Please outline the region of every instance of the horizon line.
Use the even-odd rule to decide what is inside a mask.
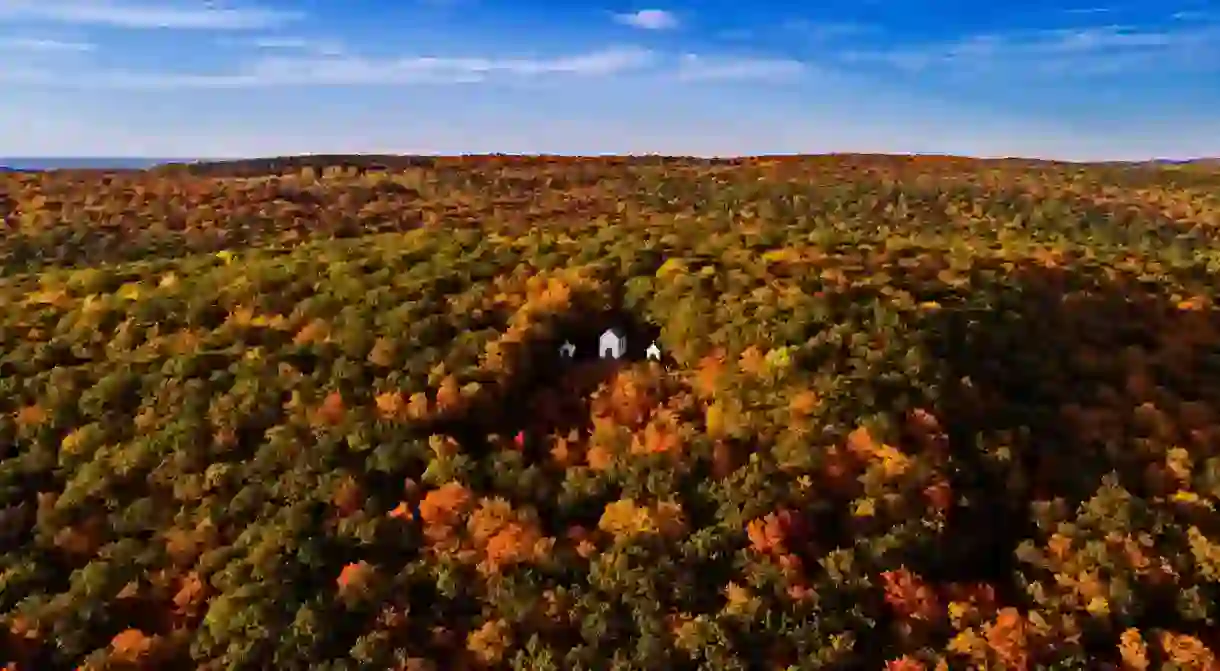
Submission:
[[[1026,161],[1082,165],[1159,163],[1180,164],[1220,161],[1220,156],[1197,156],[1186,158],[1175,158],[1159,156],[1137,159],[1091,159],[1087,160],[1016,155],[977,155],[929,152],[838,152],[733,154],[714,155],[649,153],[598,153],[592,154],[489,152],[463,153],[355,153],[327,152],[239,156],[198,156],[186,157],[131,155],[78,155],[0,156],[0,169],[34,172],[73,168],[21,168],[14,163],[63,161],[82,162],[130,161],[150,163],[146,168],[182,165],[319,158],[328,159],[404,159],[417,158],[440,159],[516,158],[529,159],[552,158],[579,159],[643,159],[733,161],[756,159],[786,159],[844,157],[869,157],[958,159],[982,161]],[[107,169],[106,165],[78,169]]]

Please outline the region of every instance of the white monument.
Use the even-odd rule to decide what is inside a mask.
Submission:
[[[568,359],[573,358],[575,353],[575,345],[569,341],[565,341],[560,347],[559,349],[561,357]]]

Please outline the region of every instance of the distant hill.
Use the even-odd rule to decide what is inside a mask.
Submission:
[[[487,154],[460,156],[345,154],[307,154],[287,156],[221,159],[162,158],[146,157],[0,157],[0,172],[28,172],[58,170],[89,171],[184,170],[197,175],[233,177],[253,176],[294,172],[310,167],[319,170],[329,167],[340,167],[362,171],[396,170],[433,167],[439,162],[447,163],[468,160],[483,163],[489,162],[560,163],[595,161],[599,163],[650,164],[679,161],[685,164],[733,165],[756,160],[801,161],[817,158],[839,161],[913,159],[913,155],[836,154],[788,155],[712,158],[651,155],[580,157],[576,156]],[[1188,159],[1162,159],[1098,162],[1099,165],[1146,167],[1165,166],[1220,166],[1220,156]],[[982,160],[1007,164],[1047,165],[1065,162],[1014,157]],[[951,161],[981,159],[944,155],[926,155],[920,159]]]
[[[363,171],[398,170],[414,167],[430,167],[439,160],[450,161],[467,159],[481,162],[501,160],[535,163],[552,161],[565,162],[594,159],[590,157],[498,155],[445,156],[349,154],[307,154],[289,156],[222,159],[112,157],[0,157],[0,171],[39,171],[64,170],[81,171],[184,170],[197,175],[233,177],[254,176],[295,172],[310,167],[320,170],[327,167],[341,167]],[[599,163],[615,162],[638,163],[679,160],[700,163],[700,159],[652,156],[596,157]],[[708,163],[731,163],[737,159],[706,159]]]
[[[1145,161],[1129,161],[1123,163],[1138,165],[1165,166],[1220,166],[1220,157],[1199,157],[1201,158],[1183,159],[1156,159]]]
[[[679,164],[690,166],[735,166],[759,162],[788,162],[803,164],[809,161],[826,161],[841,165],[860,164],[876,165],[889,164],[899,165],[914,160],[923,164],[944,166],[961,163],[1013,167],[1023,166],[1088,165],[1141,168],[1179,166],[1220,166],[1220,159],[1201,158],[1178,161],[1164,159],[1086,163],[1017,157],[983,159],[951,155],[865,154],[841,153],[837,154],[789,154],[714,158],[658,155],[611,155],[589,156],[493,154],[447,155],[320,154],[186,162],[167,162],[154,169],[168,171],[184,170],[194,175],[216,177],[251,177],[298,172],[308,167],[318,171],[328,168],[342,168],[359,172],[396,171],[411,168],[470,168],[504,163],[533,166],[548,164],[644,165]]]
[[[195,162],[188,165],[162,165],[157,170],[175,171],[183,169],[192,174],[219,177],[243,177],[296,172],[308,167],[317,170],[336,167],[363,172],[388,170],[395,171],[410,168],[469,168],[505,164],[522,166],[587,164],[591,166],[680,164],[686,166],[720,166],[729,167],[761,162],[772,162],[802,164],[811,161],[826,161],[838,164],[892,162],[901,163],[913,160],[928,161],[944,164],[983,161],[1008,165],[1052,165],[1057,162],[1023,158],[983,159],[943,155],[924,156],[868,154],[795,154],[710,158],[704,157],[657,155],[599,155],[595,156],[498,154],[442,155],[395,155],[319,154]]]
[[[0,171],[19,171],[23,172],[57,170],[143,170],[167,163],[176,163],[189,162],[194,159],[129,157],[0,157]]]
[[[321,154],[307,155],[249,158],[226,160],[209,160],[189,162],[168,162],[158,167],[167,170],[185,169],[192,174],[222,177],[243,177],[296,172],[308,167],[318,170],[329,167],[340,167],[361,170],[400,170],[413,167],[430,167],[437,159],[433,157],[406,155],[356,155]]]
[[[484,154],[439,156],[435,155],[317,154],[243,159],[198,161],[185,166],[175,165],[159,166],[166,170],[185,169],[195,175],[235,177],[290,173],[309,168],[320,170],[327,168],[341,168],[363,172],[396,171],[412,168],[433,168],[439,165],[460,166],[470,163],[482,166],[503,163],[522,165],[594,163],[600,166],[619,164],[644,165],[671,162],[679,162],[685,165],[731,165],[749,159],[733,158],[711,159],[706,158],[652,155],[619,155],[595,156]]]

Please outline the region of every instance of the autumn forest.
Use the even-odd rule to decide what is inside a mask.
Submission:
[[[1201,166],[1110,165],[846,155],[732,160],[510,157],[281,159],[110,172],[0,173],[0,664],[11,671],[193,669],[208,671],[810,669],[914,671],[986,669],[1218,670],[1220,656],[1220,168]],[[562,359],[560,343],[593,339],[609,325],[660,344],[666,359]]]

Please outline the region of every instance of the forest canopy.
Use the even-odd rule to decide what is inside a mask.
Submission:
[[[892,669],[1217,669],[1220,642],[1220,313],[1220,169],[871,156],[736,159],[732,161],[494,157],[288,161],[165,167],[146,172],[0,173],[0,661],[13,669]],[[563,359],[560,343],[590,340],[612,325],[659,345],[666,359]]]

